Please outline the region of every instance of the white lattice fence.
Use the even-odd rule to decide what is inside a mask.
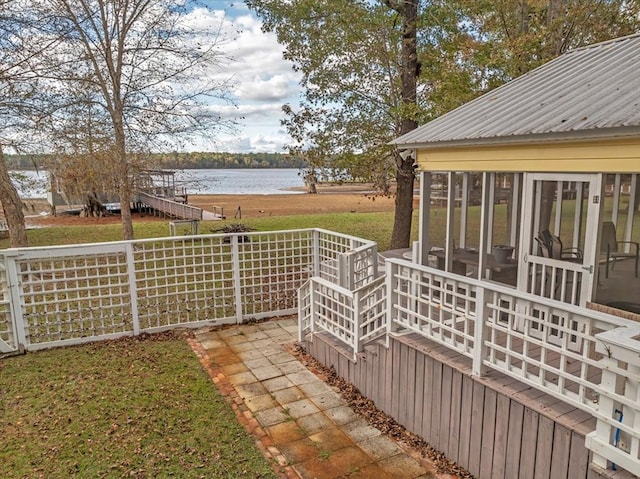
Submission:
[[[19,291],[21,318],[23,323],[25,339],[28,345],[53,344],[95,336],[112,337],[126,333],[132,333],[134,328],[132,316],[130,284],[125,243],[29,250],[15,258]]]
[[[288,232],[254,233],[246,237],[251,241],[237,243],[241,284],[241,293],[243,308],[243,315],[257,315],[293,309],[297,303],[297,291],[311,275],[314,253],[313,235],[306,231],[290,231]]]
[[[376,244],[317,229],[289,231],[192,236],[85,245],[4,250],[0,280],[4,296],[0,300],[0,352],[16,351],[22,345],[29,350],[162,330],[174,327],[235,322],[296,312],[297,291],[314,272],[322,275],[318,268],[333,258],[336,265],[342,255],[356,246]]]
[[[317,267],[313,269],[319,272],[319,276],[350,290],[354,290],[370,282],[378,276],[378,266],[377,243],[346,235],[337,235],[332,232],[324,230],[315,230],[318,252]]]
[[[2,293],[0,300],[0,353],[7,353],[18,349],[19,343],[11,309],[11,302],[9,286],[7,279],[6,266],[0,263],[0,286]]]
[[[236,298],[234,284],[232,246],[224,242],[224,236],[190,237],[170,238],[135,243],[134,262],[136,297],[136,308],[141,330],[154,330],[205,321],[236,321]]]
[[[335,338],[341,341],[352,353],[355,361],[365,344],[381,337],[386,333],[387,327],[386,315],[387,311],[387,297],[384,277],[379,277],[366,285],[354,291],[349,290],[322,278],[312,277],[299,291],[299,324],[300,332],[299,339],[303,341],[308,333],[325,331]]]

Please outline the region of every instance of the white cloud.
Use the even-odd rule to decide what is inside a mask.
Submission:
[[[203,151],[236,152],[248,153],[255,152],[271,152],[286,153],[286,147],[290,142],[289,137],[281,130],[272,134],[256,133],[252,135],[243,134],[237,135],[218,135],[214,138],[193,143],[185,147],[185,151]],[[243,133],[251,133],[254,128],[247,128]]]
[[[208,27],[212,32],[219,28],[234,40],[223,44],[224,52],[232,59],[217,71],[210,72],[211,78],[229,81],[233,98],[238,106],[212,104],[210,110],[224,118],[237,119],[239,126],[238,136],[227,135],[218,137],[215,146],[207,148],[219,151],[252,152],[280,152],[291,140],[281,128],[280,121],[283,117],[282,105],[286,103],[297,103],[300,90],[298,83],[301,75],[293,71],[291,63],[283,59],[283,48],[278,43],[275,34],[262,32],[260,20],[252,15],[243,2],[210,1],[211,10],[198,9],[194,11],[189,21],[198,27]]]

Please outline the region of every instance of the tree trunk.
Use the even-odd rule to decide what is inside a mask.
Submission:
[[[558,196],[562,195],[562,190],[556,192],[557,188],[557,182],[551,181],[543,181],[541,200],[542,202],[540,209],[539,231],[543,231],[546,229],[551,230],[551,224],[552,212],[556,197],[556,193]]]
[[[121,217],[123,229],[123,240],[129,240],[134,239],[134,234],[132,221],[131,202],[131,191],[127,178],[126,182],[123,178],[121,183],[119,196],[120,196]]]
[[[114,125],[116,147],[116,163],[118,166],[118,177],[121,219],[123,230],[123,240],[134,240],[134,234],[131,209],[131,182],[129,176],[129,168],[126,150],[126,137],[124,131],[121,102],[116,102],[116,106],[115,110],[112,114]]]
[[[401,52],[401,70],[402,96],[403,110],[407,112],[415,111],[417,92],[417,80],[420,68],[417,53],[417,34],[418,0],[407,0],[400,2],[386,2],[389,6],[395,9],[402,17],[403,26]],[[409,247],[411,231],[413,207],[414,170],[413,165],[414,159],[410,156],[403,160],[396,151],[396,160],[397,168],[396,179],[397,183],[394,224],[390,244],[390,249],[396,249]],[[399,135],[403,135],[417,128],[417,123],[413,118],[407,117],[401,120]]]
[[[403,161],[396,174],[397,188],[395,200],[395,209],[393,230],[389,249],[407,248],[410,244],[411,231],[413,215],[413,203],[414,173],[411,160],[408,164],[407,170],[407,162]]]
[[[28,243],[22,208],[22,203],[16,189],[11,180],[4,159],[2,147],[0,144],[0,201],[6,220],[9,232],[9,242],[11,247],[27,247]]]
[[[105,217],[108,213],[107,209],[104,206],[98,199],[96,193],[91,194],[87,196],[83,210],[81,212],[80,216],[87,217]]]
[[[311,168],[303,175],[304,182],[308,189],[308,193],[313,194],[317,194],[317,178],[315,170]]]

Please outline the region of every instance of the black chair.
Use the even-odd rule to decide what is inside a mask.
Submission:
[[[612,271],[617,260],[623,258],[635,258],[635,277],[638,278],[638,270],[640,247],[639,242],[627,241],[618,241],[616,238],[616,225],[612,222],[603,222],[602,227],[601,248],[601,252],[606,254],[606,272],[605,277],[609,278],[609,265],[611,261],[611,269]],[[629,252],[623,251],[620,245],[630,244]]]
[[[547,229],[538,233],[538,235],[535,239],[539,246],[541,251],[541,255],[544,257],[566,261],[577,262],[582,262],[583,254],[579,248],[564,248],[562,242],[558,236],[551,234],[549,230]]]

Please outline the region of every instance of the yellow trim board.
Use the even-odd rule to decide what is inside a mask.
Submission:
[[[435,149],[418,149],[417,158],[421,169],[429,171],[487,171],[506,172],[510,171],[525,172],[587,172],[636,173],[640,172],[640,139],[628,140],[614,141],[597,141],[591,142],[514,145]]]

